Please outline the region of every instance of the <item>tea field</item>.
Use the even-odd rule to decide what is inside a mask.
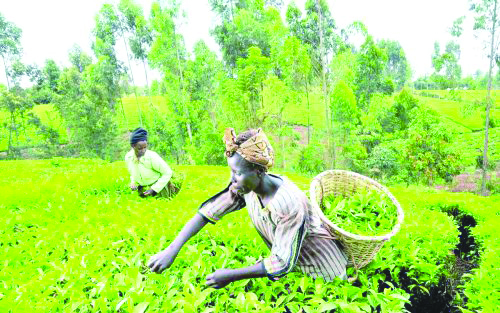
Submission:
[[[160,275],[151,273],[145,265],[150,256],[165,248],[196,211],[200,203],[224,187],[229,177],[228,168],[211,166],[179,166],[174,169],[187,175],[181,192],[172,200],[142,199],[128,189],[128,176],[123,162],[108,163],[100,160],[59,158],[48,160],[0,161],[0,224],[0,312],[286,312],[476,312],[500,312],[500,282],[498,230],[500,223],[500,196],[484,198],[469,194],[453,194],[417,187],[394,187],[390,189],[399,200],[406,214],[402,230],[385,245],[371,264],[360,271],[358,281],[351,283],[339,280],[328,283],[292,273],[274,283],[266,278],[240,281],[219,290],[204,287],[205,276],[220,268],[233,268],[252,265],[268,254],[268,250],[254,229],[245,209],[231,214],[214,226],[209,224],[183,248],[172,267]],[[308,189],[311,178],[287,174],[303,191]]]
[[[464,108],[467,104],[484,102],[486,97],[486,90],[460,90],[451,92],[446,90],[418,90],[416,93],[421,104],[428,106],[439,114],[444,118],[455,124],[460,133],[474,131],[483,130],[485,125],[484,107],[468,114],[464,114]],[[490,117],[496,120],[500,119],[500,90],[492,90],[492,94],[493,106],[490,111]]]

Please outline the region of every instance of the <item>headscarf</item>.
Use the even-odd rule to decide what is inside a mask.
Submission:
[[[246,160],[251,163],[263,166],[266,170],[273,166],[274,160],[274,152],[267,137],[261,128],[258,129],[256,134],[244,142],[239,145],[236,142],[236,136],[233,128],[226,128],[224,136],[224,141],[226,146],[225,157],[230,157],[236,152],[242,156]]]
[[[147,141],[147,134],[148,134],[146,130],[140,127],[138,128],[136,128],[131,134],[130,139],[130,143],[131,145],[136,143],[140,141]]]

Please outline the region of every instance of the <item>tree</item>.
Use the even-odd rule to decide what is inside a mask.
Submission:
[[[460,169],[459,154],[451,149],[451,145],[453,137],[446,126],[440,122],[437,113],[431,111],[425,108],[421,108],[412,122],[409,128],[408,137],[404,154],[405,154],[404,163],[407,168],[411,178],[418,183],[422,181],[431,186],[438,178],[444,178],[450,175],[454,175],[458,173]]]
[[[340,38],[336,33],[336,25],[329,9],[327,1],[323,0],[319,1],[313,0],[307,0],[305,4],[305,16],[302,18],[302,13],[295,3],[291,2],[288,6],[286,14],[286,20],[290,28],[290,32],[301,41],[304,45],[308,47],[308,53],[311,59],[312,67],[317,77],[320,77],[324,66],[329,63],[324,59],[325,65],[322,64],[322,53],[329,55],[335,54],[339,49],[342,44]],[[324,51],[321,49],[322,44]]]
[[[187,73],[188,88],[187,88],[190,95],[191,101],[198,101],[198,109],[208,113],[210,117],[211,123],[214,130],[218,129],[218,111],[220,110],[217,97],[217,90],[218,84],[224,75],[222,62],[217,57],[216,53],[210,50],[204,41],[199,40],[194,47],[194,60],[188,62]]]
[[[487,42],[489,43],[489,51],[488,86],[486,100],[485,134],[483,154],[483,168],[481,188],[481,193],[486,196],[486,173],[488,162],[488,136],[490,120],[491,94],[493,69],[495,60],[498,61],[499,57],[498,50],[499,41],[498,34],[498,29],[500,25],[500,7],[499,0],[472,0],[470,9],[474,14],[475,23],[474,24],[474,30],[479,33],[486,33]]]
[[[61,93],[57,98],[54,104],[63,118],[69,130],[70,144],[74,147],[81,153],[85,153],[102,158],[112,158],[112,152],[116,146],[113,141],[116,137],[117,133],[117,128],[115,120],[115,113],[113,109],[109,104],[110,98],[114,97],[115,92],[109,89],[108,75],[114,71],[114,66],[107,56],[101,56],[96,64],[88,65],[82,74],[77,67],[66,68],[61,75],[60,82],[60,87]]]
[[[2,57],[7,83],[7,88],[10,89],[9,76],[9,67],[7,63],[10,59],[18,57],[21,53],[21,47],[20,40],[22,32],[21,29],[16,26],[12,23],[6,20],[0,12],[0,54]]]
[[[356,99],[353,91],[344,81],[340,80],[334,86],[330,96],[330,106],[332,114],[331,119],[335,126],[334,133],[342,133],[344,142],[349,135],[351,130],[353,130],[358,121],[359,113],[356,104]]]
[[[277,134],[278,140],[278,145],[280,150],[279,157],[281,160],[281,167],[286,169],[287,163],[287,148],[294,145],[295,138],[293,128],[287,123],[284,112],[285,108],[292,102],[297,100],[297,97],[294,92],[289,89],[284,82],[274,75],[270,75],[264,82],[265,87],[263,92],[265,95],[265,104],[259,111],[259,115],[264,117],[260,119],[265,123],[267,129],[274,129]]]
[[[460,48],[459,44],[454,41],[447,42],[444,53],[442,55],[440,52],[440,48],[439,43],[436,42],[434,46],[434,52],[432,56],[432,63],[435,70],[431,78],[434,81],[439,84],[442,89],[449,88],[455,88],[457,84],[461,77],[461,67],[458,63],[460,58]]]
[[[10,91],[0,87],[0,109],[3,109],[9,113],[9,122],[5,124],[9,131],[8,150],[8,156],[15,156],[17,152],[14,145],[19,146],[19,139],[20,131],[25,130],[25,114],[33,108],[34,104],[31,100],[31,98],[26,96],[22,91]],[[16,142],[14,143],[14,133]]]
[[[415,112],[419,107],[418,99],[413,96],[411,90],[405,87],[401,92],[394,97],[394,103],[386,117],[392,120],[392,123],[388,123],[389,125],[385,125],[385,129],[390,132],[398,131],[402,131],[407,130],[414,117]],[[391,127],[387,130],[387,126]]]
[[[227,114],[227,118],[232,120],[235,124],[234,129],[244,129],[260,127],[267,116],[263,115],[259,116],[258,111],[264,108],[264,96],[263,98],[264,83],[271,69],[271,59],[263,55],[258,47],[250,47],[248,54],[248,58],[238,58],[235,78],[228,78],[223,81],[221,88],[222,99],[224,110]]]
[[[8,70],[8,75],[11,79],[11,82],[14,84],[13,89],[17,90],[21,90],[22,89],[20,85],[21,83],[22,78],[26,75],[27,70],[27,66],[20,61],[19,59],[15,59],[11,64],[9,69]]]
[[[91,56],[87,55],[78,45],[75,45],[70,49],[69,54],[69,59],[72,65],[76,67],[80,73],[82,73],[88,65],[92,64],[92,60]]]
[[[366,109],[371,97],[374,93],[382,91],[387,83],[384,79],[384,71],[386,67],[387,56],[384,50],[378,47],[373,40],[372,36],[368,35],[361,47],[358,57],[355,80],[357,87],[356,92],[355,90],[358,106],[362,109]]]
[[[150,27],[149,27],[148,22],[144,17],[142,9],[131,0],[121,0],[118,6],[118,8],[122,15],[122,36],[125,42],[125,38],[124,29],[130,34],[129,43],[134,58],[141,61],[143,65],[146,81],[146,85],[149,91],[149,83],[147,74],[146,63],[149,48],[153,39]],[[149,95],[150,105],[152,105],[151,92],[148,92]],[[133,79],[132,69],[130,66],[130,61],[128,60],[131,73]],[[126,41],[125,44],[128,59],[128,52]],[[137,95],[136,100],[137,102]]]
[[[384,72],[384,76],[391,78],[394,82],[398,90],[402,88],[409,79],[411,74],[410,66],[406,58],[405,53],[399,42],[391,40],[381,40],[378,44],[379,47],[385,50],[387,57],[387,61],[386,66]]]
[[[115,109],[116,100],[120,95],[120,78],[123,72],[123,68],[122,64],[117,58],[115,48],[117,34],[120,28],[119,18],[113,6],[109,4],[104,4],[95,18],[96,25],[93,31],[96,36],[96,41],[91,45],[100,66],[96,66],[92,67],[91,71],[101,70],[105,72],[99,73],[94,73],[92,76],[99,77],[101,86],[106,90],[104,94],[108,106],[114,113]]]
[[[45,65],[43,69],[43,73],[46,79],[46,82],[48,86],[52,92],[57,92],[57,86],[58,82],[61,72],[55,61],[48,59],[50,60],[46,60]]]
[[[307,125],[308,130],[307,132],[308,144],[310,141],[310,104],[309,95],[311,75],[311,67],[310,58],[307,51],[307,47],[300,42],[298,38],[294,36],[290,36],[285,41],[277,55],[272,57],[278,59],[277,63],[281,71],[281,76],[289,87],[300,91],[303,87],[306,93],[307,111],[308,120]]]
[[[174,106],[173,110],[178,116],[178,120],[185,125],[187,136],[191,142],[193,137],[191,123],[191,119],[189,107],[189,101],[186,94],[186,82],[185,77],[187,53],[184,44],[184,40],[182,35],[178,34],[178,27],[175,22],[179,18],[180,12],[180,5],[175,1],[170,1],[166,7],[161,7],[160,3],[156,2],[152,5],[150,21],[153,32],[153,40],[150,51],[148,56],[150,64],[153,68],[159,68],[165,75],[164,79],[169,82],[170,93],[169,95]],[[179,131],[184,132],[182,125],[179,125]]]
[[[187,60],[187,65],[185,73],[186,85],[186,91],[190,98],[189,108],[192,119],[193,141],[184,147],[189,153],[189,157],[197,164],[224,164],[223,149],[220,144],[220,127],[224,122],[224,117],[221,111],[222,107],[219,100],[219,95],[217,91],[220,81],[222,81],[225,75],[222,62],[218,59],[216,54],[208,48],[204,41],[199,40],[194,47],[194,60]]]
[[[224,60],[229,69],[236,68],[238,58],[246,58],[250,47],[258,47],[263,55],[270,58],[274,37],[283,32],[278,28],[284,28],[278,11],[271,5],[276,5],[276,1],[250,0],[211,0],[210,2],[212,9],[221,19],[221,24],[217,25],[210,31],[221,48]]]

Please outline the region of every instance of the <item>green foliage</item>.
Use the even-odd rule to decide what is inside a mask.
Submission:
[[[301,149],[299,155],[299,159],[296,166],[296,170],[301,173],[308,174],[318,174],[326,169],[326,165],[323,159],[321,146],[319,142],[313,141]]]
[[[369,157],[367,161],[367,167],[371,175],[372,175],[378,178],[390,177],[397,174],[402,170],[400,160],[400,156],[398,152],[394,148],[381,145],[377,145],[371,152]]]
[[[395,117],[397,122],[396,130],[403,130],[407,129],[412,120],[415,113],[418,109],[419,105],[418,99],[414,97],[409,89],[405,87],[399,94],[395,96],[394,100],[394,104],[391,110]]]
[[[269,72],[271,64],[269,58],[262,55],[260,49],[256,47],[252,47],[248,50],[249,56],[245,59],[238,59],[237,79],[230,78],[226,79],[222,86],[222,90],[224,111],[230,113],[232,118],[239,115],[240,121],[234,121],[237,125],[243,128],[250,128],[260,126],[262,122],[257,115],[258,110],[262,107],[262,94],[264,86],[264,82]]]
[[[339,168],[348,170],[360,173],[365,173],[367,169],[366,166],[367,165],[366,161],[368,157],[368,153],[367,149],[359,139],[358,137],[352,136],[349,140],[344,141],[342,145],[340,146],[341,150],[339,157]]]
[[[384,82],[383,77],[385,67],[386,69],[387,59],[386,51],[376,46],[372,36],[367,36],[365,41],[360,48],[356,70],[355,82],[357,86],[356,95],[358,106],[362,109],[366,108],[372,95],[373,94],[381,90]]]
[[[277,56],[272,56],[278,59],[278,63],[283,80],[286,81],[289,86],[297,88],[303,87],[307,88],[310,79],[311,65],[307,51],[307,46],[303,45],[297,37],[291,36],[285,39],[285,41],[280,51],[276,52]]]
[[[482,150],[484,147],[484,132],[480,131],[482,132],[465,133],[458,135],[456,140],[453,144],[455,150],[460,151],[465,165],[470,166],[475,166],[478,157],[481,156],[481,165],[482,163]],[[488,150],[489,158],[490,162],[495,163],[500,161],[500,147],[499,143],[500,137],[500,128],[494,128],[489,130],[489,135],[490,145]]]
[[[441,55],[439,43],[436,42],[434,46],[434,52],[432,56],[432,63],[435,70],[431,77],[431,78],[439,87],[439,89],[454,88],[457,84],[461,77],[462,72],[461,67],[458,63],[460,58],[460,48],[459,44],[453,41],[447,43],[444,53]]]
[[[9,60],[18,58],[20,56],[22,49],[20,44],[20,40],[22,32],[21,29],[16,26],[12,23],[6,20],[2,14],[0,14],[0,55],[2,56],[4,67],[4,71],[6,74],[7,83],[7,87],[10,88],[9,78],[9,74],[10,70],[7,64]]]
[[[449,133],[447,128],[440,122],[436,114],[428,110],[424,109],[418,111],[416,116],[410,125],[407,144],[405,148],[405,164],[409,170],[410,176],[416,182],[422,181],[426,183],[431,184],[439,178],[444,178],[449,175],[454,175],[458,173],[460,168],[460,164],[459,153],[451,148],[452,134]]]
[[[338,54],[332,59],[330,66],[332,73],[331,77],[334,83],[340,80],[342,80],[353,90],[357,88],[354,81],[356,72],[356,54],[349,49]]]
[[[322,203],[323,207],[322,209],[326,217],[336,225],[352,234],[367,236],[381,236],[390,233],[396,224],[397,218],[397,212],[396,207],[387,195],[373,191],[360,190],[354,194],[345,197],[342,195],[332,195],[325,198]]]
[[[409,79],[411,75],[411,70],[404,51],[399,42],[391,40],[381,40],[376,44],[381,48],[385,50],[388,57],[385,70],[385,75],[390,78],[394,82],[395,86],[398,90],[402,88],[406,83]]]
[[[43,69],[43,73],[45,77],[46,81],[46,83],[52,92],[57,92],[57,86],[59,78],[61,74],[61,71],[57,65],[53,60],[46,60],[45,65]]]
[[[0,88],[0,109],[8,112],[9,116],[8,122],[5,122],[4,126],[8,131],[8,149],[7,153],[9,157],[14,157],[19,156],[18,149],[20,144],[19,140],[21,132],[23,132],[26,138],[27,115],[34,105],[30,98],[18,91],[9,91],[3,88]]]
[[[249,57],[249,50],[252,46],[259,48],[263,56],[269,57],[271,53],[272,42],[275,35],[282,32],[278,29],[284,27],[278,12],[272,7],[264,8],[264,2],[259,0],[251,1],[234,1],[234,3],[225,3],[224,1],[212,0],[210,3],[212,8],[221,20],[221,24],[216,25],[210,32],[221,48],[225,63],[232,68],[236,67],[238,59]],[[279,24],[278,28],[274,27]]]
[[[174,112],[168,111],[166,115],[164,113],[152,108],[150,117],[145,119],[145,126],[148,130],[148,141],[151,147],[151,149],[163,155],[170,156],[175,159],[177,164],[183,163],[185,160],[185,154],[182,148],[185,142],[185,138],[181,135],[186,131],[183,129],[179,129],[182,125],[182,124],[166,116],[172,116]]]
[[[320,27],[322,28],[323,36],[323,46],[326,54],[334,54],[339,50],[342,43],[335,31],[336,25],[329,8],[327,1],[321,0],[318,7],[316,0],[308,0],[305,4],[305,16],[302,18],[302,13],[295,3],[291,2],[288,6],[286,13],[286,20],[290,28],[290,33],[301,41],[303,45],[307,47],[311,65],[316,76],[319,76],[322,70],[321,57],[320,33]],[[322,25],[320,25],[318,10],[321,10],[322,19]]]
[[[464,110],[467,104],[462,104],[456,101],[447,100],[423,97],[418,97],[422,104],[431,108],[446,118],[454,122],[459,127],[471,130],[480,130],[484,128],[484,117],[479,110],[474,110],[468,114],[463,114],[468,110]],[[485,91],[464,91],[459,93],[460,97],[464,100],[473,102],[476,99],[484,99]],[[492,108],[490,113],[493,118],[500,118],[500,110]],[[445,97],[449,93],[446,91],[431,91],[436,94]],[[495,93],[493,95],[496,99],[500,100]]]
[[[76,67],[65,70],[62,74],[60,80],[61,94],[55,103],[56,108],[64,119],[66,125],[70,130],[70,143],[75,147],[78,152],[85,153],[103,158],[114,158],[114,147],[116,147],[114,141],[117,136],[117,129],[115,117],[115,101],[116,91],[112,89],[112,83],[114,67],[108,58],[102,55],[97,64],[88,65],[82,74]]]
[[[147,57],[149,48],[153,40],[151,30],[146,19],[145,19],[141,7],[135,4],[133,0],[121,0],[117,7],[123,16],[125,29],[130,32],[129,43],[133,55],[136,59],[144,61]]]
[[[92,64],[92,58],[84,52],[82,50],[78,45],[74,45],[69,52],[69,59],[72,64],[72,65],[78,69],[80,73],[82,73],[88,65]]]
[[[0,310],[6,312],[38,310],[43,311],[87,312],[120,310],[129,312],[145,310],[174,312],[239,311],[283,312],[286,305],[292,312],[324,312],[334,309],[339,313],[376,311],[378,306],[382,312],[403,312],[410,296],[424,297],[448,271],[450,252],[458,242],[457,225],[442,211],[444,207],[457,206],[476,217],[478,225],[471,230],[484,249],[481,255],[480,267],[469,275],[464,291],[468,299],[464,309],[487,312],[498,305],[497,290],[499,281],[490,279],[498,274],[497,212],[496,198],[486,198],[465,194],[452,194],[417,188],[391,188],[404,209],[406,217],[400,232],[383,246],[373,262],[359,272],[359,282],[353,284],[338,280],[328,283],[293,272],[275,283],[262,279],[245,280],[231,284],[223,290],[208,289],[203,286],[205,276],[222,267],[234,268],[256,264],[258,258],[269,253],[267,248],[256,234],[245,210],[230,214],[214,227],[208,226],[186,245],[171,268],[161,275],[150,273],[145,266],[146,259],[170,243],[184,223],[194,215],[200,203],[223,188],[229,177],[227,167],[201,166],[184,166],[173,169],[187,175],[181,192],[174,199],[141,199],[127,188],[128,175],[124,162],[108,163],[100,160],[58,159],[1,162],[0,192],[4,195],[0,204],[0,220],[3,224],[1,253],[9,257],[1,264]],[[292,179],[306,188],[310,179],[290,175]],[[65,193],[53,193],[63,189]]]

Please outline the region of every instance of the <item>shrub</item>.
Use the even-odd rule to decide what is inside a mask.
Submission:
[[[398,152],[392,148],[378,145],[372,151],[366,163],[368,169],[378,177],[390,177],[396,174],[400,170],[401,166],[398,160]]]
[[[312,142],[300,150],[298,161],[295,167],[298,172],[306,174],[318,174],[326,169],[326,165],[324,162],[323,152],[320,145],[316,142]]]

